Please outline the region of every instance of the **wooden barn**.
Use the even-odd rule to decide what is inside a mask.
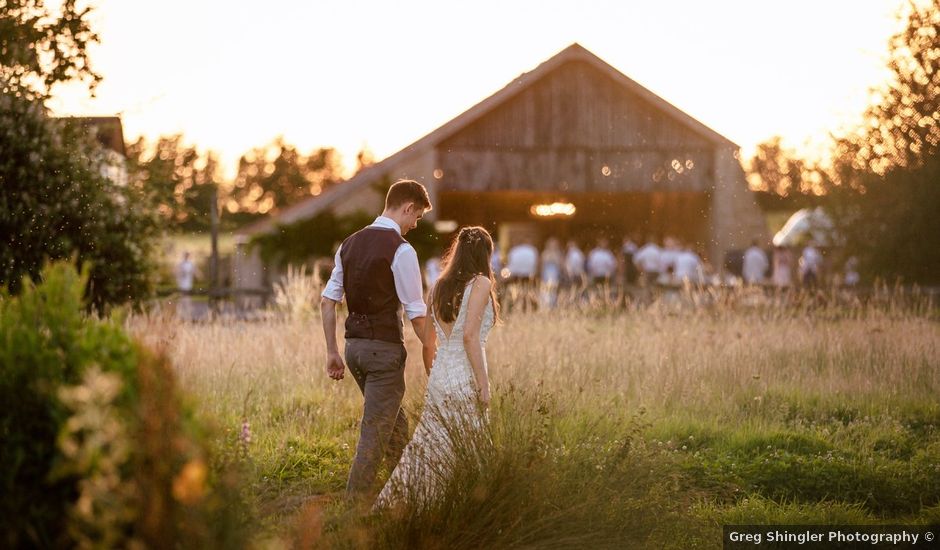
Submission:
[[[361,210],[380,214],[384,198],[375,183],[409,177],[427,186],[435,209],[426,217],[444,228],[473,224],[489,227],[505,249],[516,234],[525,233],[539,240],[551,236],[579,239],[585,245],[602,234],[619,242],[622,235],[635,234],[641,238],[673,236],[692,243],[716,266],[728,250],[745,247],[754,236],[766,239],[767,227],[736,157],[738,146],[638,84],[578,44],[572,45],[436,130],[402,150],[355,175],[347,181],[242,230],[240,241],[331,209],[339,215]],[[259,282],[259,265],[242,255],[237,283],[251,287]]]

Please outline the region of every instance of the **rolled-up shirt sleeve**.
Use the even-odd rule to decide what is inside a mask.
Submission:
[[[321,296],[332,300],[336,302],[341,302],[344,296],[343,277],[343,268],[340,254],[341,246],[335,254],[334,265],[330,278],[321,295]]]
[[[419,263],[415,249],[409,244],[405,243],[398,248],[391,264],[397,294],[407,316],[411,319],[426,316],[427,309],[423,297],[423,287]]]

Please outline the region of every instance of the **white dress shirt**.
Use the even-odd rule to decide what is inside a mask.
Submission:
[[[538,264],[538,251],[533,245],[527,244],[522,244],[514,247],[509,251],[507,259],[507,266],[512,277],[532,277],[536,275]]]
[[[822,263],[822,256],[816,248],[810,245],[809,245],[804,248],[800,261],[800,272],[804,275],[810,271],[817,275],[819,274]]]
[[[653,243],[647,243],[634,254],[633,259],[634,264],[644,273],[659,273],[663,271],[660,261],[662,251],[659,246]]]
[[[413,319],[426,316],[427,308],[423,299],[422,276],[416,252],[410,243],[404,242],[396,250],[391,266],[397,295],[409,319]],[[340,246],[335,255],[335,265],[330,278],[321,295],[336,302],[342,301],[344,293],[343,281],[344,281]],[[369,227],[393,229],[400,234],[401,230],[400,226],[389,218],[380,215]]]
[[[179,290],[188,292],[192,290],[195,273],[195,267],[192,261],[187,259],[178,264],[176,271],[177,286]]]
[[[591,277],[598,278],[611,277],[615,272],[617,267],[617,263],[616,259],[610,250],[606,248],[595,248],[589,253],[587,261],[587,269],[588,273]]]
[[[744,252],[742,274],[746,283],[758,283],[763,282],[767,270],[769,266],[769,261],[765,252],[759,247],[755,246],[751,246]]]
[[[677,282],[687,279],[693,282],[700,282],[702,279],[701,260],[697,254],[689,250],[679,252],[675,261],[674,276]]]
[[[580,249],[576,247],[570,247],[568,250],[565,261],[565,266],[567,274],[571,277],[576,277],[584,274],[585,262],[584,256]]]

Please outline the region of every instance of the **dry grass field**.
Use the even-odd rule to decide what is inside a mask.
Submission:
[[[730,301],[676,300],[623,310],[601,307],[564,308],[546,312],[508,315],[492,332],[487,349],[495,396],[491,414],[492,448],[457,475],[443,502],[430,508],[410,507],[379,516],[359,516],[339,503],[358,433],[362,399],[351,377],[335,383],[324,374],[324,346],[319,320],[312,308],[299,308],[255,322],[223,320],[194,324],[159,315],[129,317],[128,329],[147,344],[167,349],[193,407],[217,426],[215,442],[223,452],[239,453],[246,466],[245,491],[258,517],[257,539],[262,546],[405,547],[616,547],[625,544],[654,547],[720,547],[720,527],[727,523],[858,523],[938,521],[940,514],[940,330],[934,306],[924,300],[902,306],[888,294],[868,302],[781,302],[743,294]],[[405,406],[414,416],[420,411],[425,380],[417,340],[410,333]]]

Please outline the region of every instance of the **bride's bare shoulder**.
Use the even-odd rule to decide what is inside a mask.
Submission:
[[[473,290],[476,291],[489,292],[492,286],[492,282],[489,278],[481,274],[477,274],[472,281],[473,285]]]

